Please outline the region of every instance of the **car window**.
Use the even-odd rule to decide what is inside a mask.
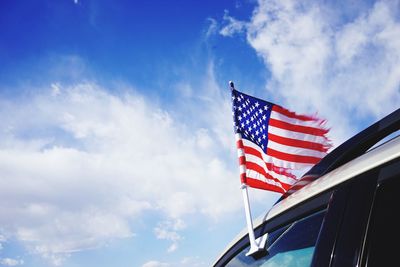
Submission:
[[[263,267],[295,267],[310,266],[312,259],[315,246],[325,213],[325,210],[313,214],[309,216],[296,221],[294,223],[285,226],[269,233],[269,238],[267,242],[267,255],[258,259],[244,255],[249,251],[249,245],[244,249],[225,265],[229,267],[254,267],[258,266]]]

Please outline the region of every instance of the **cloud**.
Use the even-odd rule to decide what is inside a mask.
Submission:
[[[218,23],[216,19],[212,18],[207,18],[207,20],[206,20],[209,24],[209,25],[206,32],[206,38],[213,35],[217,32],[218,28]]]
[[[248,42],[262,59],[271,75],[266,87],[273,100],[302,113],[311,113],[318,110],[320,116],[328,119],[332,138],[337,144],[356,132],[360,121],[372,122],[398,108],[400,101],[400,40],[399,3],[395,1],[377,1],[371,6],[362,5],[359,11],[350,8],[345,10],[333,2],[297,1],[268,1],[260,0],[250,21],[239,23],[244,26]],[[237,21],[233,20],[222,34],[226,36],[241,30]]]
[[[3,252],[4,246],[5,244],[9,242],[5,236],[1,234],[0,235],[0,266],[13,266],[22,265],[24,264],[24,260],[20,259],[20,257],[16,258],[18,259],[7,257],[3,257],[2,253],[3,254],[6,254]]]
[[[246,26],[246,22],[240,21],[229,15],[229,13],[226,9],[223,18],[225,24],[221,29],[219,33],[224,36],[228,36],[230,37],[237,33],[239,33],[245,30]]]
[[[168,249],[167,252],[171,253],[172,252],[176,251],[178,247],[178,242],[183,238],[178,233],[179,230],[183,230],[186,226],[183,220],[179,219],[178,219],[174,221],[166,221],[159,223],[159,224],[154,230],[154,232],[157,238],[171,241],[172,243]]]
[[[23,260],[8,258],[0,258],[0,264],[4,266],[14,266],[23,265],[24,263],[24,261]]]
[[[142,267],[166,267],[171,266],[170,264],[157,261],[150,261],[142,265]]]
[[[166,267],[170,266],[179,267],[204,267],[206,266],[204,262],[203,262],[197,257],[186,257],[184,258],[178,262],[170,263],[162,262],[154,260],[150,261],[149,261],[141,266],[143,267]]]
[[[239,193],[235,161],[227,163],[225,158],[234,150],[230,117],[229,96],[221,97],[218,88],[208,81],[207,88],[210,99],[185,99],[187,106],[183,105],[173,112],[179,119],[150,100],[132,90],[112,94],[97,84],[88,82],[68,86],[53,82],[46,88],[35,91],[30,98],[0,99],[0,116],[2,123],[0,134],[0,206],[2,233],[19,241],[32,253],[41,255],[55,265],[60,265],[72,253],[105,245],[115,239],[135,237],[134,225],[146,211],[157,212],[169,219],[157,226],[155,232],[158,238],[171,241],[170,251],[177,249],[181,237],[179,233],[185,224],[183,218],[190,214],[212,218],[218,218],[224,214],[235,211],[241,207]],[[197,108],[203,108],[206,103],[208,110],[197,113]]]

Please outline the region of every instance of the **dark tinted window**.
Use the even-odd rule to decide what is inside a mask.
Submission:
[[[285,267],[309,266],[311,263],[315,246],[323,219],[325,211],[321,211],[279,229],[270,233],[269,232],[270,238],[267,243],[267,255],[257,260],[251,257],[245,255],[249,250],[249,245],[232,259],[228,263],[226,266],[233,267],[259,266],[266,267],[278,266]]]
[[[400,207],[400,177],[398,174],[393,177],[382,182],[382,183],[377,189],[368,231],[367,246],[368,244],[367,266],[399,266],[399,252],[400,230],[399,205]]]

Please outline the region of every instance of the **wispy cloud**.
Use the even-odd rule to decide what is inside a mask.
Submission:
[[[206,33],[206,38],[217,33],[218,27],[218,23],[216,19],[212,18],[207,18],[207,20],[205,20],[209,23]]]
[[[270,95],[282,103],[302,112],[313,112],[318,110],[321,116],[327,118],[332,128],[332,137],[336,144],[342,141],[357,130],[358,121],[373,121],[389,113],[399,107],[400,99],[400,40],[399,3],[395,1],[378,1],[370,7],[363,6],[362,11],[343,14],[343,9],[329,2],[301,1],[260,1],[250,21],[242,22],[233,20],[220,33],[228,36],[241,31],[245,27],[248,42],[263,59],[272,76],[266,87]]]
[[[171,266],[178,267],[204,267],[206,266],[204,262],[203,262],[197,257],[186,257],[184,258],[178,262],[169,263],[165,262],[161,262],[156,260],[149,261],[142,265],[142,267],[167,267]]]
[[[0,264],[3,266],[14,266],[23,265],[24,263],[24,261],[19,259],[7,258],[0,258]]]
[[[245,30],[247,25],[247,23],[243,21],[240,21],[229,15],[229,13],[226,9],[223,17],[224,25],[220,30],[219,33],[224,36],[232,36]]]
[[[178,219],[174,221],[166,221],[159,223],[159,224],[154,230],[154,232],[157,238],[171,241],[172,243],[168,249],[167,251],[170,252],[174,252],[178,247],[178,243],[182,238],[180,234],[178,234],[178,231],[183,230],[186,226],[184,222],[180,219]]]

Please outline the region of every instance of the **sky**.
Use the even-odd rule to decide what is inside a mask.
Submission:
[[[0,266],[64,266],[163,267],[210,266],[233,238],[246,226],[240,186],[238,165],[232,124],[229,81],[234,81],[238,90],[284,106],[299,113],[313,114],[325,119],[330,131],[329,136],[335,146],[400,107],[400,1],[300,1],[292,0],[182,1],[40,0],[36,1],[4,0],[0,4]],[[253,217],[261,216],[280,196],[276,193],[250,189],[250,199]]]

